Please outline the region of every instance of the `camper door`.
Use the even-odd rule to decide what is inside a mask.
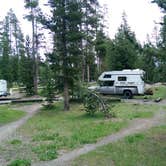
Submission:
[[[114,81],[112,80],[110,81],[101,81],[100,84],[100,91],[99,89],[100,93],[107,94],[114,94],[115,92]]]

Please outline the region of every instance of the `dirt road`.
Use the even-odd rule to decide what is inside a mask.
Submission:
[[[17,109],[25,111],[27,114],[27,115],[19,120],[8,124],[1,127],[0,128],[0,145],[4,139],[5,140],[6,140],[10,138],[10,137],[16,130],[18,128],[22,125],[30,118],[40,109],[41,105],[42,104],[35,104],[31,105],[27,105],[19,107]]]

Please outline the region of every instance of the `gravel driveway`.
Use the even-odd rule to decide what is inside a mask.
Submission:
[[[16,108],[17,109],[25,111],[27,113],[26,116],[25,116],[19,120],[8,124],[1,127],[0,128],[0,145],[4,139],[5,140],[6,140],[10,138],[10,137],[16,130],[18,128],[22,125],[30,118],[40,109],[41,105],[42,104],[34,104],[32,105],[27,105]]]

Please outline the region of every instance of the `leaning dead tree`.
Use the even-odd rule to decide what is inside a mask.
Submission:
[[[84,97],[84,105],[85,111],[89,114],[93,116],[95,112],[103,112],[106,118],[107,117],[112,117],[113,115],[112,111],[111,110],[111,106],[112,105],[108,104],[107,103],[100,95],[95,92],[89,91],[88,90]]]

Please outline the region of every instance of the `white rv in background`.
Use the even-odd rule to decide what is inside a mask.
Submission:
[[[3,96],[7,96],[8,95],[7,88],[7,81],[5,80],[0,80],[0,97]]]
[[[145,72],[143,70],[137,69],[132,70],[124,69],[126,70],[118,71],[113,71],[103,72],[98,78],[100,86],[96,89],[102,94],[108,94],[119,95],[123,95],[125,99],[126,98],[132,98],[133,95],[143,95],[144,93],[144,84],[143,77]]]

